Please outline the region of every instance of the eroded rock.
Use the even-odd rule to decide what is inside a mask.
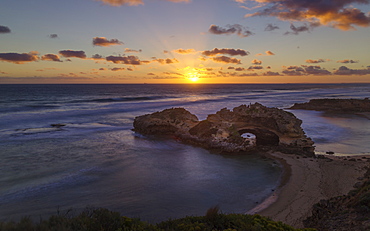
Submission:
[[[307,137],[301,127],[302,121],[295,117],[292,113],[276,108],[269,108],[257,103],[250,105],[242,105],[231,110],[224,108],[214,114],[208,115],[207,119],[202,121],[198,121],[197,117],[186,110],[182,108],[173,108],[151,114],[136,117],[134,121],[134,131],[142,134],[155,135],[174,135],[184,142],[192,143],[210,149],[218,149],[225,152],[258,151],[276,150],[287,153],[293,153],[306,156],[314,156],[314,150],[313,141]],[[255,140],[240,136],[245,133],[250,133],[255,135]]]

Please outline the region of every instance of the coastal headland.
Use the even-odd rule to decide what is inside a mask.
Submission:
[[[274,220],[283,222],[297,228],[304,228],[304,220],[313,215],[313,206],[321,200],[327,200],[331,198],[346,195],[365,174],[369,166],[370,156],[359,156],[351,157],[328,155],[315,155],[313,141],[306,136],[301,126],[302,121],[296,118],[293,114],[277,108],[269,108],[257,103],[248,106],[244,105],[237,107],[232,110],[222,109],[215,114],[209,115],[206,120],[198,121],[196,116],[182,108],[173,108],[151,114],[136,117],[134,123],[134,131],[146,135],[168,135],[187,143],[198,145],[212,150],[217,149],[227,153],[246,153],[256,151],[263,151],[265,155],[280,162],[283,168],[280,187],[272,193],[270,197],[246,213],[266,216]],[[256,136],[255,140],[248,138],[244,138],[243,133],[250,133]],[[340,103],[349,104],[345,100]],[[323,103],[328,102],[324,99]]]

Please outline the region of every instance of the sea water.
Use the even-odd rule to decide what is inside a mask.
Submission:
[[[279,184],[281,169],[273,160],[264,159],[257,154],[247,155],[223,155],[212,153],[201,148],[183,144],[173,140],[146,137],[131,131],[133,120],[137,116],[173,107],[183,107],[198,116],[200,120],[225,107],[231,109],[242,104],[261,103],[266,106],[285,109],[296,103],[305,102],[313,98],[369,98],[370,84],[320,84],[220,85],[142,85],[0,85],[0,220],[17,220],[24,216],[30,216],[37,219],[68,211],[80,211],[88,207],[103,207],[119,212],[124,216],[137,217],[148,222],[157,222],[170,218],[177,218],[189,215],[204,215],[208,208],[218,205],[223,213],[245,213],[268,197]],[[303,121],[302,125],[307,135],[313,139],[318,153],[333,152],[346,155],[369,154],[370,119],[354,115],[326,115],[321,112],[298,110],[288,110]]]

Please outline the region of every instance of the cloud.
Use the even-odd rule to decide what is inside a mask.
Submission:
[[[86,55],[84,51],[80,51],[68,50],[63,50],[59,51],[59,54],[63,56],[64,57],[68,57],[66,58],[72,57],[84,59],[86,58]]]
[[[285,70],[283,70],[282,73],[289,76],[297,76],[306,75],[304,68],[297,66],[290,66],[285,68],[287,69]]]
[[[309,63],[320,63],[327,62],[323,59],[320,59],[316,60],[309,59],[304,62]]]
[[[143,64],[143,60],[142,62],[137,56],[110,56],[106,57],[106,60],[117,64],[135,65],[139,65]]]
[[[310,27],[321,26],[327,26],[343,30],[355,29],[354,26],[366,27],[370,26],[370,15],[367,15],[359,9],[353,8],[353,4],[369,4],[369,0],[322,0],[318,1],[306,0],[253,0],[258,4],[262,4],[264,8],[255,13],[246,15],[246,17],[259,16],[272,16],[284,21],[299,21],[309,23]],[[308,27],[295,28],[301,30],[296,32],[301,32],[307,30]]]
[[[125,53],[140,53],[143,51],[141,49],[137,50],[132,49],[128,48],[125,48]]]
[[[110,40],[104,37],[94,37],[93,40],[93,45],[96,46],[102,46],[106,47],[114,45],[120,45],[124,43],[122,42],[117,39],[112,39]]]
[[[125,70],[125,68],[111,68],[111,71],[121,71]]]
[[[296,76],[315,75],[320,75],[318,76],[325,75],[330,75],[332,74],[330,71],[323,69],[319,66],[311,66],[304,65],[300,66],[293,66],[285,67],[286,69],[282,71],[283,74],[291,76]]]
[[[153,73],[147,73],[147,75],[156,75]]]
[[[275,55],[272,51],[265,51],[265,54],[266,56],[270,56]],[[264,54],[260,53],[258,54],[255,55],[257,56],[263,56]]]
[[[46,54],[42,56],[41,59],[42,60],[50,61],[63,62],[61,61],[59,56],[55,54]]]
[[[225,48],[221,49],[215,48],[212,50],[208,51],[204,51],[203,50],[202,55],[209,56],[215,56],[220,54],[225,55],[226,55],[237,56],[235,55],[245,56],[249,54],[249,52],[241,49],[233,49]]]
[[[297,35],[302,32],[307,32],[311,30],[313,28],[311,27],[306,24],[302,26],[297,27],[292,24],[291,23],[290,28],[293,31],[291,32],[285,32],[284,35],[288,35],[290,34]]]
[[[266,71],[268,72],[265,72],[261,75],[266,76],[280,76],[280,73],[278,72]]]
[[[252,64],[257,65],[261,65],[262,63],[262,61],[255,59],[251,61]]]
[[[305,73],[313,75],[331,75],[331,72],[321,68],[320,66],[303,66],[305,70]]]
[[[168,64],[179,63],[179,62],[178,60],[174,58],[175,59],[171,59],[167,58],[168,59],[154,59],[153,61],[159,62],[161,64]]]
[[[352,60],[346,59],[344,60],[340,60],[336,62],[339,63],[343,63],[347,64],[352,63],[350,64],[354,63],[358,63],[359,61]]]
[[[250,70],[258,70],[263,69],[263,67],[259,65],[253,65],[255,66],[251,66],[247,69]]]
[[[0,25],[0,34],[3,33],[11,33],[11,31],[9,27]]]
[[[272,30],[281,29],[277,26],[272,24],[268,24],[265,29],[265,31],[274,31]]]
[[[17,64],[22,64],[24,63],[37,61],[40,58],[36,55],[39,53],[35,52],[30,52],[28,53],[0,53],[0,60],[2,61],[9,62]]]
[[[225,56],[221,56],[217,57],[209,58],[215,62],[224,63],[228,63],[241,64],[241,60],[240,59],[232,58]]]
[[[241,37],[247,37],[253,35],[253,33],[246,28],[239,24],[234,24],[232,25],[227,25],[226,28],[223,28],[215,25],[211,25],[208,31],[209,33],[219,35],[227,35],[236,34]]]
[[[173,52],[180,54],[191,54],[196,53],[196,50],[194,49],[183,49],[179,48],[181,49],[173,50]]]
[[[103,56],[99,54],[96,54],[92,56],[91,59],[96,60],[102,60],[105,58]]]
[[[143,0],[97,0],[102,2],[108,4],[112,6],[118,6],[127,5],[131,6],[144,5]],[[168,0],[166,1],[175,2],[190,2],[190,0]]]
[[[337,70],[333,72],[333,73],[337,75],[365,75],[370,74],[370,67],[369,67],[366,69],[352,69],[346,67],[346,66],[342,66]]]
[[[54,38],[58,38],[58,35],[56,34],[52,34],[48,35],[48,37],[54,39]]]

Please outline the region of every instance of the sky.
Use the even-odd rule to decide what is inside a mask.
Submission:
[[[0,0],[0,83],[127,83],[353,83],[370,83],[370,0],[62,0]]]

